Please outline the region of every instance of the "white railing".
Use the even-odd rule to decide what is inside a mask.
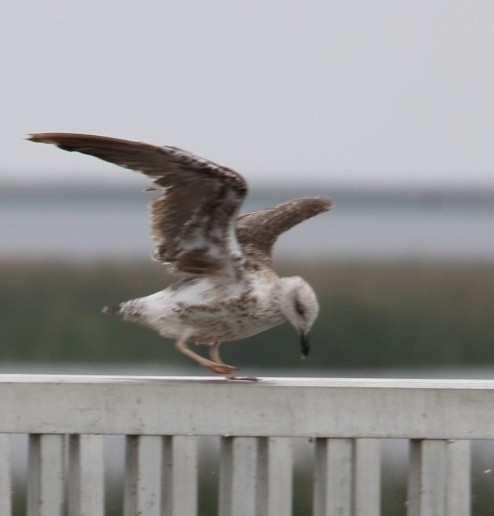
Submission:
[[[0,514],[8,516],[12,513],[12,434],[28,434],[27,509],[28,516],[102,516],[105,512],[105,435],[125,435],[125,474],[123,484],[124,516],[203,516],[198,487],[198,440],[204,436],[216,436],[220,443],[217,512],[220,516],[287,516],[292,514],[293,468],[293,444],[296,438],[311,438],[313,453],[312,512],[313,516],[380,516],[381,441],[385,439],[409,439],[407,514],[411,516],[461,516],[470,514],[470,440],[494,439],[494,381],[265,378],[253,383],[212,378],[0,375]]]

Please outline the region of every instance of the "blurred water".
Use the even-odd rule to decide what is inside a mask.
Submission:
[[[439,197],[407,194],[365,193],[352,194],[336,192],[330,195],[335,201],[335,208],[328,214],[322,214],[294,228],[281,237],[276,248],[276,256],[282,258],[315,258],[327,260],[492,260],[494,256],[494,204],[490,197],[474,196],[453,196]],[[147,259],[152,249],[146,205],[148,198],[133,191],[104,192],[89,189],[78,192],[69,191],[42,192],[14,190],[9,193],[0,192],[0,259],[29,258],[44,259],[61,258],[74,260],[113,259]],[[244,211],[248,211],[293,197],[300,196],[299,192],[286,190],[250,200]]]

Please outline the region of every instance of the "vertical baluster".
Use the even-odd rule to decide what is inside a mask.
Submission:
[[[233,480],[233,437],[222,437],[220,443],[220,463],[219,486],[219,492],[218,496],[219,506],[219,516],[227,516],[231,510],[232,500]]]
[[[381,513],[380,503],[381,495],[381,443],[379,439],[367,439],[361,438],[354,441],[355,468],[354,487],[354,504],[356,516],[379,516]]]
[[[102,437],[98,435],[74,435],[69,435],[69,451],[68,500],[70,516],[104,516],[104,477]]]
[[[29,439],[28,497],[28,516],[62,516],[64,512],[64,435],[30,434]]]
[[[408,516],[448,516],[446,510],[445,497],[447,481],[447,442],[443,440],[424,440],[410,440],[410,453],[408,483]]]
[[[448,442],[447,447],[448,463],[446,513],[449,516],[469,516],[471,508],[471,452],[470,441],[464,440]]]
[[[257,487],[257,516],[269,516],[290,515],[292,512],[292,480],[293,476],[292,467],[292,440],[289,438],[276,437],[258,438],[258,464]]]
[[[131,516],[160,516],[161,512],[160,504],[162,443],[161,437],[141,435],[136,436],[130,435],[126,437],[126,456],[124,486],[124,516]]]
[[[198,465],[197,456],[197,438],[193,436],[167,436],[163,438],[163,459],[162,463],[163,471],[162,507],[164,516],[195,516],[197,513],[197,501],[198,497],[197,476]]]
[[[256,498],[255,494],[256,488],[257,458],[257,445],[256,438],[248,437],[225,437],[221,439],[220,461],[219,512],[220,516],[251,516],[255,514],[256,508]]]
[[[12,512],[12,497],[11,474],[11,440],[9,434],[0,434],[0,491],[1,513],[6,516],[10,516]]]
[[[315,464],[314,493],[314,516],[351,516],[353,512],[353,473],[354,469],[353,460],[353,446],[352,439],[335,439],[317,438],[315,446],[316,460]]]

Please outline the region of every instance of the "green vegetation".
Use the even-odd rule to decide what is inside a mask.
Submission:
[[[312,368],[365,368],[472,365],[494,363],[494,327],[492,315],[494,304],[494,265],[448,264],[354,264],[286,263],[277,268],[284,275],[300,274],[312,283],[320,298],[321,314],[312,334],[312,352],[309,360],[300,362],[297,336],[287,324],[253,338],[222,347],[224,359],[254,371],[256,367],[298,369],[302,372]],[[189,365],[184,358],[152,331],[102,314],[100,307],[157,291],[171,281],[158,264],[131,264],[7,263],[0,264],[0,318],[1,356],[3,361],[40,362],[164,362],[168,364]]]

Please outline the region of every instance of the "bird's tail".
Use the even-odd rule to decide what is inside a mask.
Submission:
[[[106,306],[102,308],[102,312],[105,314],[115,315],[119,315],[121,311],[122,305],[123,304],[120,304],[116,305]]]

